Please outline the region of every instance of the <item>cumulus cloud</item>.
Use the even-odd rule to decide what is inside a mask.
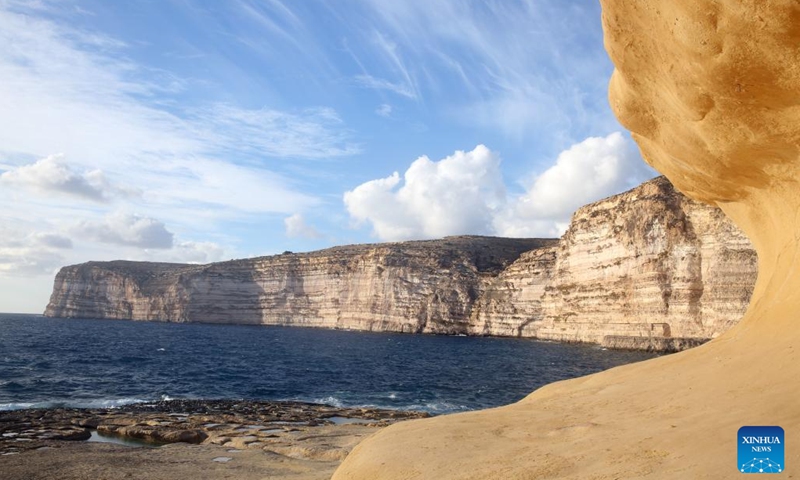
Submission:
[[[127,213],[118,212],[108,216],[102,222],[88,221],[83,221],[73,228],[73,234],[79,238],[101,243],[136,247],[148,249],[168,249],[173,247],[173,233],[169,232],[163,223],[155,219]]]
[[[520,198],[517,207],[519,215],[525,218],[563,220],[581,206],[609,195],[634,187],[652,175],[640,158],[632,143],[619,132],[615,132],[606,137],[590,137],[560,153],[555,164],[537,177],[525,195]]]
[[[369,223],[375,236],[386,241],[439,237],[460,234],[486,234],[519,237],[558,237],[567,229],[571,215],[578,207],[633,187],[653,176],[653,172],[644,165],[630,141],[618,132],[605,137],[591,137],[562,152],[552,166],[539,175],[521,196],[508,195],[500,173],[498,156],[482,145],[469,152],[460,151],[436,163],[424,156],[414,161],[402,177],[396,172],[388,177],[369,181],[344,194],[344,202],[350,215],[358,224]]]
[[[129,195],[135,193],[133,190],[112,185],[101,170],[93,170],[82,174],[74,171],[64,162],[63,154],[54,154],[39,160],[32,164],[18,167],[0,174],[0,182],[7,185],[21,187],[45,195],[56,193],[68,195],[98,202],[104,202],[117,195]]]
[[[376,114],[380,116],[385,117],[387,118],[391,116],[393,109],[391,105],[387,104],[381,104],[375,111]]]
[[[430,238],[456,234],[488,234],[493,232],[492,222],[495,215],[505,204],[506,195],[499,167],[500,158],[483,145],[479,145],[470,152],[458,151],[438,162],[431,161],[426,155],[414,161],[401,179],[398,171],[386,178],[369,181],[344,194],[344,201],[350,215],[359,223],[370,222],[376,236],[384,240],[400,240],[416,238]]]
[[[321,238],[322,236],[320,232],[312,226],[306,223],[304,217],[298,213],[284,219],[284,223],[286,231],[286,235],[291,238],[303,237],[304,238]]]

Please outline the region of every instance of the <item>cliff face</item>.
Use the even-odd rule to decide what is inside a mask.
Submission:
[[[632,190],[583,207],[574,214],[570,227],[557,245],[524,254],[488,285],[475,310],[470,332],[495,335],[516,335],[564,341],[594,342],[614,347],[671,348],[661,338],[712,338],[727,330],[744,314],[756,277],[757,257],[749,241],[719,210],[693,201],[677,192],[665,178],[659,177]]]
[[[724,332],[743,315],[756,275],[756,256],[748,241],[718,210],[690,200],[675,191],[665,178],[657,178],[632,190],[579,209],[561,240],[452,237],[441,240],[337,247],[313,253],[281,255],[203,265],[158,264],[139,262],[93,262],[64,268],[58,275],[46,316],[217,323],[285,325],[364,330],[534,337],[562,341],[594,342],[613,347],[665,350],[681,349]]]
[[[486,279],[494,277],[526,251],[556,244],[555,240],[478,237],[449,237],[442,240],[338,247],[305,254],[287,254],[198,266],[125,262],[92,262],[63,268],[56,277],[54,290],[45,315],[63,317],[105,318],[183,322],[265,324],[426,333],[466,333],[473,305],[482,294]]]

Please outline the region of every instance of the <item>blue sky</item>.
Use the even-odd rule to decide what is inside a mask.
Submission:
[[[458,234],[554,237],[562,233],[575,207],[634,186],[654,175],[608,109],[606,90],[612,67],[602,47],[599,5],[594,1],[330,0],[238,0],[0,1],[0,311],[42,312],[56,271],[64,265],[93,260],[124,259],[199,263],[291,251],[307,251],[339,244],[430,238]]]

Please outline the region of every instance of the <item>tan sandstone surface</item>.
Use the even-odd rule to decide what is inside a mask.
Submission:
[[[796,478],[800,459],[800,364],[797,320],[800,309],[800,256],[798,250],[800,199],[800,112],[797,107],[800,94],[800,3],[787,0],[732,1],[690,0],[602,0],[606,47],[617,68],[610,86],[611,103],[618,117],[633,133],[647,161],[663,173],[681,190],[697,199],[718,205],[751,239],[758,253],[759,275],[750,306],[739,324],[713,341],[689,351],[546,386],[516,404],[496,409],[403,423],[385,429],[357,446],[334,475],[334,479],[488,478],[519,479],[560,478],[593,479],[666,478],[706,479],[737,478],[737,428],[746,425],[780,425],[786,431],[786,469],[777,478]]]

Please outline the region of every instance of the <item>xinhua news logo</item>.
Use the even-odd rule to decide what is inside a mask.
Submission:
[[[738,431],[737,437],[738,441],[738,470],[742,473],[759,474],[782,473],[785,469],[785,457],[784,430],[778,426],[743,426]]]

